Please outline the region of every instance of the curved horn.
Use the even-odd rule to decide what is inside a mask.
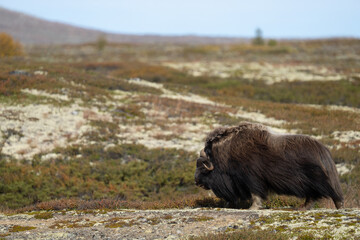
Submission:
[[[203,148],[200,153],[201,158],[202,157],[206,157],[206,154]]]
[[[208,171],[212,171],[214,168],[213,164],[210,162],[209,161],[210,166],[208,167],[203,161],[203,165]]]

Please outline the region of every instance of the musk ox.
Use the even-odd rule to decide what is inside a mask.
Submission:
[[[306,199],[303,209],[310,209],[315,201],[324,197],[330,197],[337,208],[341,208],[343,204],[343,196],[336,167],[329,151],[326,147],[313,138],[303,135],[273,134],[265,125],[245,122],[235,127],[219,128],[211,132],[206,138],[205,147],[201,152],[196,164],[195,181],[197,185],[208,190],[212,190],[217,197],[224,199],[230,204],[234,204],[239,200],[254,200],[250,209],[258,209],[261,205],[261,200],[266,199],[269,193],[291,195]]]

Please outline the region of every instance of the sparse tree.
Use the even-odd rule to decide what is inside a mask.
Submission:
[[[254,46],[255,45],[264,45],[264,40],[262,36],[262,30],[259,28],[257,28],[255,32],[255,37],[252,42]]]
[[[102,36],[99,36],[96,42],[96,47],[99,52],[103,51],[106,46],[107,42],[106,37],[104,35],[100,35]]]
[[[14,40],[11,36],[6,33],[0,33],[0,57],[13,56],[19,56],[23,54],[22,45],[18,42]]]

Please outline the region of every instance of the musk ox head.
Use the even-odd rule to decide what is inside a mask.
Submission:
[[[214,169],[214,167],[212,163],[206,155],[206,154],[203,148],[200,152],[200,155],[196,163],[195,182],[197,186],[199,186],[207,190],[210,190],[210,183],[212,178],[211,173]]]

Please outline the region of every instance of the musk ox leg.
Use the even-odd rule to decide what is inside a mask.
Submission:
[[[261,197],[258,196],[254,194],[252,194],[252,198],[253,202],[250,208],[248,209],[253,210],[257,210],[261,208],[262,206],[262,201]]]
[[[314,206],[315,202],[312,198],[306,198],[306,200],[304,204],[300,209],[302,211],[308,210],[312,208]]]

